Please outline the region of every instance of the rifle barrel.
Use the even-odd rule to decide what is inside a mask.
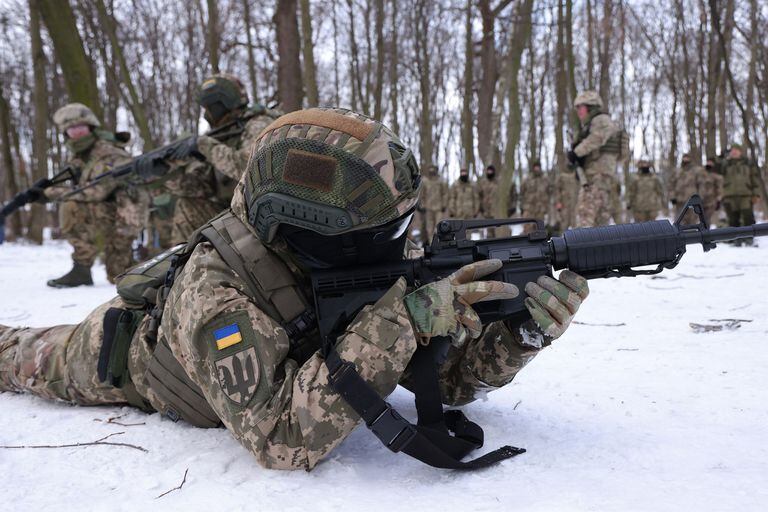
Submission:
[[[681,235],[685,241],[686,245],[697,244],[703,244],[732,241],[740,239],[757,237],[762,236],[768,236],[768,223],[761,223],[748,226],[721,228],[712,229],[703,232],[696,230],[687,230],[682,232]]]

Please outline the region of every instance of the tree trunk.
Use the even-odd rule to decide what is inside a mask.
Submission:
[[[302,33],[302,46],[304,65],[305,90],[307,99],[307,106],[314,107],[318,106],[319,100],[318,85],[316,79],[316,71],[312,35],[312,26],[309,0],[300,0]]]
[[[274,22],[276,26],[276,36],[278,51],[278,97],[282,108],[285,112],[289,112],[301,109],[303,96],[300,54],[300,43],[297,19],[297,7],[296,0],[278,0],[274,17]]]
[[[594,89],[594,82],[593,78],[594,74],[594,50],[595,42],[594,25],[595,23],[593,13],[591,0],[586,0],[586,7],[585,5],[587,20],[587,68],[586,72],[587,78],[587,88],[591,90]]]
[[[33,141],[32,140],[34,163],[32,167],[32,180],[36,181],[47,176],[47,135],[48,99],[45,71],[45,57],[41,35],[41,22],[36,0],[29,1],[30,20],[31,52],[33,66],[34,84],[33,96],[34,110]],[[31,208],[27,231],[27,238],[38,244],[42,244],[46,210],[44,205],[36,203]]]
[[[383,113],[383,87],[384,77],[385,55],[384,27],[385,15],[384,0],[375,0],[375,20],[376,42],[376,64],[375,87],[373,96],[374,108],[374,112],[373,117],[377,120],[381,120]]]
[[[507,57],[508,96],[509,112],[506,129],[507,137],[504,156],[504,168],[508,171],[501,175],[500,190],[510,190],[513,178],[513,171],[518,165],[515,158],[520,140],[521,126],[521,109],[519,101],[519,84],[518,80],[521,64],[521,56],[527,44],[532,27],[531,22],[533,0],[524,0],[517,8],[517,22],[514,29],[510,31],[509,50]],[[499,194],[499,207],[502,212],[506,211],[509,199],[507,194]]]
[[[474,138],[473,133],[474,121],[474,117],[472,113],[472,108],[474,73],[474,45],[472,35],[472,8],[473,0],[467,0],[465,18],[465,61],[463,81],[463,91],[461,125],[462,141],[461,147],[462,155],[462,162],[461,164],[463,168],[471,169],[475,168],[474,149]]]
[[[2,161],[5,174],[5,185],[9,198],[13,198],[19,191],[16,173],[11,149],[13,144],[11,134],[10,108],[5,97],[4,85],[0,83],[0,143],[2,151]],[[23,235],[22,229],[21,212],[17,211],[5,220],[6,224],[11,230],[5,236],[10,242]]]
[[[88,106],[99,119],[103,119],[103,112],[99,96],[93,62],[85,52],[84,46],[78,32],[74,13],[68,1],[52,0],[39,0],[38,5],[41,16],[53,43],[55,54],[62,71],[67,89],[69,102],[81,102]]]
[[[389,97],[391,112],[391,127],[394,132],[399,135],[400,130],[398,112],[399,108],[398,89],[399,83],[398,79],[399,67],[399,52],[397,32],[398,27],[397,22],[398,5],[396,0],[392,0],[391,5],[391,30],[389,52],[390,50],[389,61]]]
[[[599,92],[606,108],[610,105],[611,94],[610,71],[613,53],[611,45],[613,33],[613,7],[612,0],[604,0],[604,9],[602,23],[602,43],[600,46],[600,73]]]
[[[117,61],[120,71],[122,82],[128,91],[129,99],[129,107],[132,113],[141,137],[144,142],[143,149],[144,152],[154,148],[155,144],[150,129],[148,120],[142,100],[140,99],[136,88],[131,77],[131,73],[126,62],[117,33],[117,22],[114,18],[107,10],[103,0],[95,0],[95,2],[101,26],[106,30],[110,43],[114,57]],[[105,61],[105,66],[108,65]]]
[[[579,122],[574,108],[570,108],[570,103],[575,97],[577,93],[576,80],[576,68],[574,52],[572,24],[573,26],[573,4],[572,0],[565,0],[566,11],[565,20],[566,50],[567,73],[569,88],[568,102],[570,113],[570,129],[573,130],[578,126]]]
[[[217,0],[207,0],[208,15],[207,26],[207,32],[209,60],[211,71],[214,75],[220,73],[219,62],[220,38],[219,19]]]
[[[425,12],[425,5],[429,0],[417,0],[415,7],[416,11],[414,19],[415,51],[415,60],[419,83],[420,119],[419,118],[420,159],[422,169],[433,163],[433,148],[434,150],[432,113],[430,95],[432,85],[431,80],[429,52],[429,36],[430,24],[429,19]]]
[[[567,109],[569,108],[566,73],[566,57],[565,26],[564,28],[565,18],[564,11],[565,5],[558,3],[554,6],[557,10],[557,30],[556,51],[555,60],[556,64],[555,75],[555,87],[556,111],[554,123],[555,135],[555,163],[556,173],[564,173],[566,160],[565,158],[564,129],[564,121]]]
[[[498,79],[498,70],[495,43],[495,18],[489,0],[479,0],[479,9],[482,22],[482,36],[480,54],[481,77],[478,94],[477,123],[478,151],[483,165],[491,164],[494,152],[492,147],[493,133],[493,108],[496,83]]]
[[[259,104],[261,95],[259,94],[255,60],[254,49],[251,32],[252,26],[250,7],[250,0],[242,0],[242,5],[244,21],[244,25],[246,33],[246,38],[248,61],[248,70],[251,89],[251,101]]]

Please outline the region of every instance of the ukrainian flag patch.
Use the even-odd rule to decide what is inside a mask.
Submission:
[[[242,341],[242,336],[239,327],[237,323],[234,323],[214,331],[213,333],[216,343],[217,349],[221,350],[234,345]]]

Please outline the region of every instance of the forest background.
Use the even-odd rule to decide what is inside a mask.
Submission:
[[[51,119],[56,109],[73,100],[89,105],[109,129],[132,132],[131,151],[137,154],[206,128],[195,100],[196,89],[206,76],[220,71],[235,74],[245,83],[252,101],[290,111],[315,105],[348,107],[384,121],[412,147],[422,165],[435,163],[449,181],[465,166],[479,176],[486,165],[495,163],[505,187],[524,178],[533,159],[540,159],[552,180],[565,166],[564,150],[578,129],[571,102],[579,89],[598,89],[612,117],[631,133],[634,158],[651,158],[666,182],[683,152],[692,152],[694,160],[721,153],[734,141],[742,142],[753,160],[764,163],[768,139],[768,4],[754,0],[271,0],[0,0],[0,201],[5,201],[41,177],[51,176],[67,157],[62,139]],[[42,241],[42,227],[56,222],[50,206],[36,205],[27,213],[9,218],[9,238],[24,232],[30,240]],[[625,182],[634,170],[632,160],[617,170]]]

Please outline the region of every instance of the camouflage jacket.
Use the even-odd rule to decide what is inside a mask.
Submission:
[[[594,186],[593,177],[598,187],[602,185],[598,175],[613,175],[616,169],[617,161],[617,154],[600,150],[618,130],[608,114],[600,113],[593,117],[581,130],[589,133],[573,147],[576,155],[585,159],[584,170],[587,180]]]
[[[486,218],[496,218],[500,216],[496,209],[497,205],[498,192],[500,187],[500,181],[498,177],[493,180],[489,180],[486,176],[479,180],[478,184],[480,201],[480,213]],[[508,211],[504,213],[508,215],[514,212],[517,206],[517,192],[514,183],[512,183],[509,192]]]
[[[359,417],[328,384],[328,370],[319,351],[300,362],[289,357],[290,339],[280,323],[257,306],[247,291],[247,285],[222,259],[209,243],[199,244],[174,283],[166,303],[159,336],[164,339],[193,382],[200,387],[206,400],[234,437],[266,467],[282,469],[312,469],[360,423]],[[338,338],[336,348],[343,359],[354,363],[359,374],[382,396],[389,395],[399,382],[408,388],[410,380],[406,367],[417,346],[417,340],[403,300],[407,290],[402,278],[373,305],[365,307],[347,326],[345,334]],[[440,383],[444,403],[454,405],[464,404],[511,381],[520,369],[536,355],[542,344],[512,332],[506,324],[496,323],[487,326],[482,336],[449,351],[447,360],[441,368]],[[145,375],[151,351],[143,338],[146,320],[134,339],[129,367],[138,391],[158,410],[163,411],[165,406],[145,379],[136,376]],[[301,285],[307,278],[293,262],[290,254],[279,242],[269,247],[259,244],[260,250],[277,251],[279,265],[284,265]],[[244,198],[236,193],[231,209],[242,221],[245,217]],[[265,292],[276,283],[260,283]]]
[[[523,181],[521,187],[521,201],[522,211],[524,215],[545,216],[548,210],[551,193],[551,189],[548,176],[543,173],[535,173],[531,172]]]
[[[89,150],[72,158],[69,163],[79,168],[81,172],[79,182],[80,186],[85,185],[95,177],[108,171],[115,166],[129,162],[131,158],[128,152],[120,144],[98,138]],[[128,188],[134,189],[123,181],[117,179],[109,178],[101,181],[96,185],[69,197],[65,200],[80,202],[100,202],[112,199],[117,191]],[[63,185],[49,188],[44,191],[47,199],[54,200],[73,189]]]
[[[267,109],[265,112],[248,119],[245,125],[243,133],[236,137],[232,137],[224,142],[220,142],[208,136],[201,136],[198,140],[198,149],[212,166],[219,172],[232,180],[239,181],[241,176],[245,169],[250,155],[250,150],[253,144],[260,134],[279,115]]]
[[[449,199],[448,208],[450,216],[456,218],[474,219],[478,215],[480,206],[480,199],[478,190],[476,184],[471,182],[462,182],[458,180],[449,188]]]
[[[660,211],[664,206],[664,196],[662,184],[658,176],[652,173],[644,174],[640,173],[633,176],[630,182],[627,195],[629,208],[635,211]]]
[[[704,198],[706,193],[708,183],[711,181],[711,177],[703,167],[693,164],[688,164],[680,168],[675,174],[675,178],[674,189],[672,190],[671,199],[681,204],[688,200],[693,194],[697,194]]]
[[[760,196],[758,169],[747,158],[733,159],[727,158],[724,163],[723,168],[724,183],[723,188],[723,196],[751,196],[756,197]]]
[[[422,181],[422,187],[420,201],[420,206],[424,209],[430,211],[443,212],[447,209],[448,203],[448,185],[443,179],[438,176],[425,176]]]

